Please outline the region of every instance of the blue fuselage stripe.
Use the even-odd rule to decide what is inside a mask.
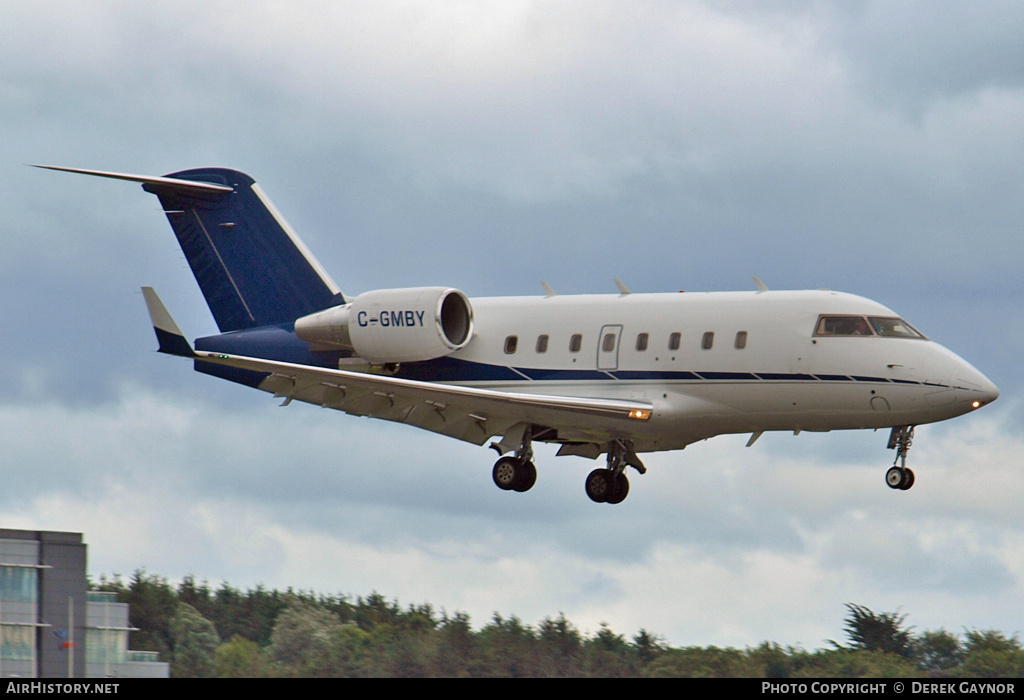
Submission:
[[[765,383],[774,382],[855,382],[888,384],[892,383],[949,388],[943,384],[857,375],[787,373],[755,371],[749,372],[729,372],[694,370],[604,370],[513,367],[476,362],[449,357],[426,361],[401,363],[394,377],[427,382],[442,382],[458,384],[491,383],[655,381],[668,383],[691,382]],[[348,355],[332,351],[312,351],[308,343],[297,338],[289,324],[240,331],[196,339],[196,349],[335,369],[339,367],[338,361]],[[196,363],[204,365],[202,371],[221,376],[208,363]],[[252,384],[258,373],[247,373],[242,383]]]

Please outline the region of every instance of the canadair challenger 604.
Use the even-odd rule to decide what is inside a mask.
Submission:
[[[193,359],[197,371],[267,391],[278,397],[413,426],[495,449],[500,456],[491,473],[500,489],[525,492],[536,482],[533,442],[558,443],[558,454],[607,459],[585,478],[585,491],[595,502],[620,503],[628,494],[627,466],[645,473],[640,453],[680,449],[718,434],[750,434],[749,447],[766,431],[820,431],[887,428],[895,458],[884,479],[891,489],[909,490],[916,478],[905,463],[916,425],[951,419],[996,400],[999,390],[971,364],[929,339],[887,307],[861,297],[830,291],[769,291],[758,279],[752,292],[633,294],[617,279],[618,295],[558,295],[545,283],[543,297],[469,298],[457,289],[442,287],[376,290],[345,296],[250,176],[220,167],[187,170],[160,177],[42,166],[52,169],[137,182],[158,197],[221,333],[189,344],[151,287],[143,289],[161,352]]]

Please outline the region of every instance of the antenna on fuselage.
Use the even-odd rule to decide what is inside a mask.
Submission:
[[[758,276],[754,275],[753,279],[757,288],[757,293],[767,292],[769,289],[762,281]]]
[[[541,284],[545,292],[545,297],[550,298],[556,296],[556,292],[550,287],[546,281],[541,281]]]

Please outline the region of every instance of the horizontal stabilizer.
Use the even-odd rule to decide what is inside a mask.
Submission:
[[[152,287],[143,287],[142,291],[146,301],[147,307],[159,344],[158,351],[167,354],[191,358],[195,356],[192,348],[163,304]]]
[[[193,169],[154,176],[36,164],[39,168],[141,183],[144,190],[157,196],[221,332],[290,323],[296,319],[346,302],[338,287],[251,177],[238,171],[213,167]]]
[[[200,192],[213,192],[228,193],[233,191],[233,187],[206,182],[176,178],[140,175],[103,171],[44,165],[33,165],[33,167],[122,180],[133,181],[176,190]]]

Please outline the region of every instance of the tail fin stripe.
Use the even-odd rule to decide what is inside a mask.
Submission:
[[[230,283],[241,304],[249,318],[249,320],[255,322],[255,317],[240,290],[227,265],[226,265],[216,244],[210,235],[206,227],[196,209],[192,207],[191,212],[200,228],[205,236],[209,246],[216,258],[225,276]]]

